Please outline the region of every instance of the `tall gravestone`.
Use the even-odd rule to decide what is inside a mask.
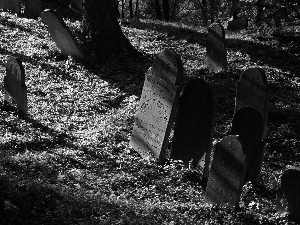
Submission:
[[[243,148],[241,143],[239,137],[233,135],[224,137],[221,141],[216,144],[213,158],[210,172],[206,189],[205,198],[205,203],[218,205],[227,204],[231,207],[235,207],[238,206],[243,185],[246,171],[246,160],[245,162],[246,155]]]
[[[217,72],[223,71],[227,69],[227,54],[226,50],[225,33],[224,29],[222,25],[218,23],[214,23],[209,26],[207,35],[206,52],[207,50],[206,60],[207,68]]]
[[[254,182],[257,180],[261,170],[264,154],[264,142],[262,138],[264,130],[264,121],[262,116],[256,109],[249,107],[242,107],[235,113],[232,121],[232,125],[231,129],[229,133],[231,135],[238,135],[242,141],[242,145],[246,152],[250,152],[249,153],[246,158],[247,164],[246,181],[250,180]]]
[[[181,97],[180,97],[177,115],[175,124],[172,148],[170,158],[178,160],[182,160],[186,166],[189,166],[189,162],[192,161],[192,166],[197,169],[203,174],[203,178],[207,178],[209,169],[211,151],[213,134],[214,130],[216,110],[216,101],[213,92],[208,84],[202,80],[198,79],[196,80],[192,80],[186,87]]]
[[[288,167],[286,171],[285,170],[281,177],[279,185],[277,191],[277,210],[281,213],[283,213],[288,212],[290,215],[293,221],[300,223],[300,168],[296,167]]]
[[[25,7],[24,12],[27,17],[34,18],[38,18],[40,15],[42,11],[42,0],[26,0],[25,3]]]
[[[4,10],[8,10],[14,13],[17,13],[19,16],[21,13],[21,0],[0,0],[0,8]]]
[[[7,102],[11,104],[16,104],[21,111],[26,114],[27,112],[27,88],[25,84],[25,71],[20,59],[14,57],[10,57],[7,62],[6,67],[6,75],[4,78],[4,100]]]
[[[174,121],[175,112],[180,90],[180,86],[179,85],[183,75],[183,68],[181,60],[174,50],[170,49],[167,49],[157,55],[152,66],[147,72],[141,97],[130,141],[130,146],[136,150],[143,158],[152,157],[159,158],[163,158],[165,153],[171,128]]]
[[[41,15],[43,20],[46,24],[48,27],[49,32],[51,36],[55,42],[57,46],[65,57],[69,56],[75,56],[80,58],[84,58],[83,54],[80,48],[79,47],[77,42],[73,36],[60,15],[54,10],[47,9],[43,11]]]

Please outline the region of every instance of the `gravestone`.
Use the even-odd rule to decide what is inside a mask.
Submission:
[[[79,47],[77,42],[73,36],[60,15],[54,10],[47,9],[43,11],[41,15],[43,20],[46,24],[48,27],[49,32],[51,36],[55,42],[57,46],[65,57],[69,56],[75,56],[80,58],[84,58],[83,54]]]
[[[10,57],[7,62],[6,67],[6,75],[4,78],[4,100],[9,103],[12,104],[17,104],[18,108],[24,113],[26,114],[27,112],[27,88],[25,84],[25,71],[20,59],[14,57]]]
[[[291,218],[294,222],[300,223],[300,168],[291,166],[286,169],[280,179],[280,182],[278,186],[277,193],[277,211],[279,211],[279,213],[283,213],[287,212],[290,214]]]
[[[4,10],[8,10],[12,12],[13,13],[17,13],[19,16],[21,13],[21,0],[0,0],[0,8]]]
[[[239,138],[234,135],[225,137],[221,141],[216,144],[213,158],[210,172],[206,189],[205,198],[205,203],[218,205],[227,204],[231,207],[235,207],[238,206],[243,185],[246,169],[246,162],[245,160],[246,156],[243,150],[242,145]]]
[[[256,109],[249,107],[242,107],[235,113],[232,122],[232,126],[229,135],[238,135],[242,141],[243,150],[249,153],[246,158],[247,164],[247,168],[246,177],[245,181],[251,181],[255,182],[258,178],[261,170],[264,156],[264,143],[263,139],[264,125],[264,120],[262,116]]]
[[[228,21],[228,23],[227,30],[230,31],[236,31],[240,30],[245,29],[248,27],[248,20],[245,18],[237,18],[239,19],[234,19],[230,21]]]
[[[130,146],[136,150],[143,158],[152,157],[159,158],[163,158],[165,153],[171,128],[174,121],[175,112],[180,90],[180,86],[179,86],[183,73],[183,67],[180,58],[173,49],[167,49],[156,56],[152,66],[147,72],[141,97],[137,114],[135,119],[135,123],[132,131],[132,135],[130,141]]]
[[[24,12],[27,17],[34,18],[38,18],[40,15],[42,11],[42,0],[26,0],[25,3],[25,7]]]
[[[198,79],[196,80],[192,80],[186,87],[182,96],[180,97],[177,115],[175,124],[172,148],[170,158],[184,161],[185,166],[189,166],[189,163],[192,159],[192,164],[193,168],[197,168],[203,175],[204,179],[208,177],[213,134],[214,130],[216,110],[216,101],[209,85],[203,80]]]
[[[225,33],[224,29],[221,24],[217,23],[214,23],[209,26],[208,30],[206,48],[207,52],[206,59],[207,68],[217,72],[223,71],[227,69],[227,57],[225,41]]]
[[[237,84],[236,92],[235,113],[239,109],[243,107],[252,107],[260,112],[264,120],[264,131],[262,139],[265,139],[267,131],[268,104],[269,100],[269,94],[267,82],[267,78],[265,74],[262,69],[256,68],[249,68],[243,72]]]
[[[84,6],[84,0],[71,0],[70,4],[70,8],[74,11],[80,14],[84,14],[85,11]]]

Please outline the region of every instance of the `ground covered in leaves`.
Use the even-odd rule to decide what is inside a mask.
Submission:
[[[172,23],[164,23],[147,20],[120,22],[124,32],[135,48],[143,55],[133,58],[127,58],[118,62],[92,67],[86,62],[71,58],[62,59],[43,22],[16,16],[10,13],[0,12],[0,78],[2,85],[5,72],[5,65],[9,56],[15,56],[21,59],[26,71],[26,83],[28,90],[28,117],[23,117],[12,107],[8,106],[1,100],[0,108],[0,224],[78,224],[83,225],[98,224],[289,224],[289,216],[276,213],[276,187],[280,175],[287,165],[300,166],[300,106],[300,65],[299,61],[300,39],[297,32],[254,28],[236,33],[226,33],[229,67],[227,72],[213,73],[205,69],[205,46],[206,30]],[[183,61],[185,72],[185,81],[196,78],[202,78],[214,86],[218,97],[217,123],[214,135],[214,144],[224,137],[231,123],[234,106],[234,93],[235,85],[241,73],[248,67],[255,66],[263,68],[266,73],[271,91],[270,96],[267,145],[261,177],[257,185],[248,183],[244,186],[239,209],[235,212],[227,207],[214,207],[203,204],[204,192],[201,186],[201,182],[196,175],[176,162],[167,159],[165,163],[159,163],[154,160],[144,160],[128,146],[130,136],[146,72],[151,65],[154,55],[166,48],[174,48]],[[67,24],[80,41],[80,23],[72,18],[64,18]]]

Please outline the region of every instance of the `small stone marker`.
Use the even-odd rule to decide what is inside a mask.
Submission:
[[[235,113],[232,121],[232,125],[231,129],[229,133],[231,135],[238,135],[242,141],[242,145],[245,152],[249,152],[246,158],[247,164],[246,181],[250,180],[254,182],[258,179],[262,166],[264,155],[264,143],[263,139],[264,125],[264,121],[262,116],[256,109],[249,107],[242,107]]]
[[[0,8],[4,10],[9,10],[13,13],[17,13],[19,16],[21,13],[21,0],[0,0]]]
[[[40,15],[42,11],[42,0],[26,0],[25,3],[25,7],[24,11],[25,15],[31,18],[38,18]]]
[[[237,207],[239,202],[245,175],[246,169],[246,164],[245,160],[246,156],[243,150],[242,146],[238,137],[234,135],[224,137],[220,142],[219,141],[216,145],[210,172],[206,189],[205,198],[205,203],[212,204],[227,204],[231,207]]]
[[[6,67],[6,75],[4,78],[4,100],[9,103],[11,104],[16,103],[18,107],[22,112],[26,114],[27,112],[27,88],[25,84],[25,71],[20,59],[14,57],[10,57],[7,62]]]
[[[206,47],[207,53],[206,57],[207,63],[207,68],[213,70],[217,72],[223,71],[227,69],[227,57],[225,39],[225,33],[224,29],[221,24],[217,23],[214,23],[209,26],[208,30]]]
[[[287,212],[290,214],[291,218],[294,222],[300,223],[300,168],[290,166],[286,170],[281,177],[279,185],[277,191],[277,209],[280,213],[284,213]]]
[[[248,27],[248,20],[245,18],[237,18],[239,19],[234,19],[230,21],[228,21],[228,23],[227,30],[230,31],[236,31],[240,30],[245,29]]]
[[[136,150],[143,158],[152,157],[159,158],[163,158],[165,153],[171,128],[174,121],[175,112],[180,90],[179,84],[182,78],[183,72],[183,68],[181,60],[174,50],[170,49],[167,49],[157,55],[152,66],[147,72],[138,110],[135,121],[130,142],[130,146]]]
[[[193,168],[197,168],[202,173],[204,178],[208,177],[213,134],[214,130],[216,110],[216,101],[209,85],[203,80],[198,79],[196,80],[192,80],[186,87],[182,96],[180,97],[179,102],[178,110],[176,118],[172,148],[170,158],[183,161],[186,166],[189,166],[189,163],[192,159],[192,164]]]
[[[47,24],[49,32],[51,36],[55,42],[57,46],[65,57],[69,56],[75,56],[80,58],[84,58],[83,54],[79,47],[77,42],[64,22],[61,16],[54,10],[46,9],[41,14],[43,21]]]

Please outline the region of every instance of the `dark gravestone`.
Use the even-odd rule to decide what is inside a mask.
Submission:
[[[231,207],[237,207],[239,202],[245,175],[246,169],[245,153],[243,152],[242,145],[238,137],[233,135],[234,136],[227,136],[220,141],[216,144],[213,158],[210,172],[206,189],[205,198],[205,203],[212,204],[227,204]]]
[[[285,171],[281,177],[279,186],[277,192],[277,210],[281,213],[283,213],[288,212],[290,215],[292,220],[298,223],[300,223],[300,168],[296,167],[287,167],[289,168]]]
[[[14,13],[17,13],[19,16],[21,13],[21,0],[0,0],[0,8],[4,10],[8,10]]]
[[[239,109],[243,107],[252,107],[260,112],[264,120],[264,131],[262,139],[265,139],[267,131],[268,104],[269,100],[269,95],[268,91],[267,78],[262,69],[254,68],[250,68],[243,72],[237,84],[236,92],[235,113]]]
[[[43,11],[41,15],[44,22],[47,24],[49,32],[51,36],[55,42],[57,46],[65,57],[69,56],[75,56],[80,58],[84,58],[83,54],[79,47],[77,42],[72,35],[70,31],[64,22],[62,18],[56,11],[47,9]]]
[[[206,47],[207,53],[206,59],[207,61],[207,68],[213,70],[217,72],[223,71],[227,69],[227,56],[225,42],[225,33],[224,29],[221,24],[217,23],[214,23],[209,26],[208,30]]]
[[[85,11],[84,6],[84,0],[71,0],[70,4],[70,8],[74,11],[80,14],[84,14]]]
[[[40,15],[42,11],[42,0],[26,0],[25,3],[25,7],[24,12],[27,17],[34,18],[38,18]]]
[[[4,78],[4,97],[5,101],[11,104],[16,104],[17,106],[22,112],[26,114],[27,112],[27,88],[25,84],[25,72],[20,59],[18,58],[12,57],[8,59],[8,61],[6,65],[6,75]]]
[[[130,146],[134,148],[143,158],[152,157],[159,158],[163,158],[165,153],[172,124],[173,124],[174,120],[176,105],[178,100],[180,89],[178,85],[182,78],[183,68],[180,58],[175,52],[174,50],[167,49],[156,56],[152,66],[147,72],[138,110],[135,121],[130,142]]]
[[[238,135],[242,141],[244,151],[249,153],[246,158],[247,164],[246,181],[250,180],[254,182],[258,179],[261,169],[264,155],[264,143],[263,139],[264,125],[264,121],[262,116],[256,109],[249,107],[243,107],[238,110],[234,115],[232,122],[232,126],[229,135]]]
[[[240,30],[245,29],[248,27],[248,19],[244,18],[237,18],[239,19],[234,19],[230,21],[228,21],[228,23],[227,30],[230,31],[236,31]]]
[[[197,80],[192,80],[186,87],[183,94],[180,98],[174,131],[172,149],[170,157],[177,160],[182,160],[187,167],[189,163],[192,159],[192,164],[193,168],[197,168],[203,175],[206,179],[208,176],[213,134],[215,122],[216,104],[213,93],[209,85],[204,81],[199,79]]]

